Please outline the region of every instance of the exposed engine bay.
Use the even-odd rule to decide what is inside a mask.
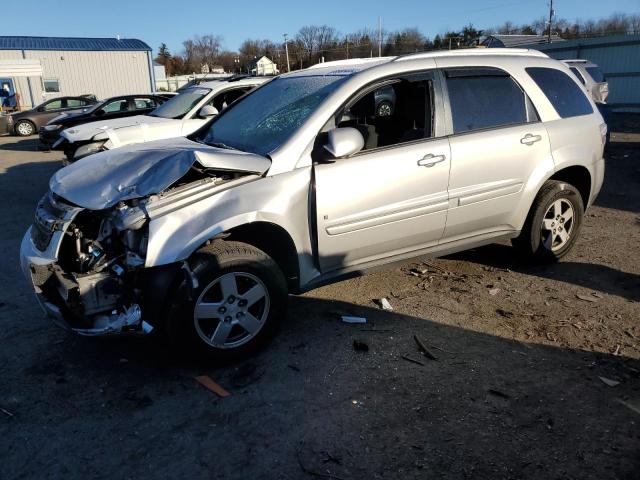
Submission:
[[[41,251],[52,250],[56,252],[57,262],[46,265],[31,265],[31,277],[37,292],[58,309],[66,325],[78,333],[86,335],[102,335],[112,333],[149,333],[153,328],[153,320],[148,322],[143,319],[146,301],[144,293],[146,284],[149,280],[149,270],[144,268],[149,236],[150,211],[157,204],[166,204],[189,195],[191,191],[201,191],[203,187],[214,187],[246,175],[246,173],[222,171],[194,164],[183,177],[165,191],[140,199],[121,200],[110,208],[93,210],[77,207],[50,191],[38,204],[35,221],[31,231],[31,241]]]

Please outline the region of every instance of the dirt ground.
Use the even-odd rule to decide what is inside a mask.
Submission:
[[[288,318],[276,339],[255,357],[233,365],[203,365],[182,359],[141,338],[101,341],[72,337],[43,318],[18,267],[19,243],[51,175],[59,166],[60,155],[36,151],[36,140],[0,137],[0,479],[37,478],[401,479],[449,478],[638,479],[640,458],[640,115],[617,116],[603,191],[588,213],[576,248],[562,263],[549,267],[529,266],[518,261],[508,245],[495,245],[444,258],[413,263],[329,286],[291,300]],[[220,399],[193,380],[206,373],[232,394]],[[367,317],[367,325],[345,325],[338,317],[346,313]],[[421,356],[412,336],[417,335],[437,360]],[[373,300],[387,297],[394,311],[383,311]],[[353,340],[368,344],[368,352],[354,351]]]

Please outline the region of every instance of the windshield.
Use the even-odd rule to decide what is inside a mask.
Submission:
[[[597,67],[586,67],[586,70],[596,83],[602,83],[606,80],[601,70]]]
[[[171,119],[179,119],[183,117],[193,108],[206,96],[211,92],[211,89],[197,87],[186,89],[170,99],[152,111],[149,116],[160,117]]]
[[[264,156],[279,146],[293,134],[309,117],[326,97],[337,88],[346,77],[341,75],[320,76],[308,75],[302,76],[276,78],[232,106],[215,120],[202,139],[207,144],[227,147],[258,154]]]

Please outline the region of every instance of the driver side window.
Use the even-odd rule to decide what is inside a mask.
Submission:
[[[337,118],[337,127],[353,127],[360,131],[364,138],[365,144],[363,150],[370,150],[392,146],[423,139],[433,137],[433,86],[431,80],[423,76],[419,78],[406,78],[394,80],[378,87],[374,87],[346,107]]]

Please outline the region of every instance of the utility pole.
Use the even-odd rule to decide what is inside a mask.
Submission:
[[[284,33],[286,34],[283,34],[285,42],[285,46],[287,62],[287,72],[290,72],[289,51],[288,53],[288,43],[287,38],[288,34]]]
[[[551,43],[552,27],[552,21],[555,11],[554,13],[553,6],[553,0],[550,0],[549,19],[548,41],[548,43]]]
[[[382,37],[382,21],[380,16],[379,15],[378,22],[378,56],[381,57]]]

